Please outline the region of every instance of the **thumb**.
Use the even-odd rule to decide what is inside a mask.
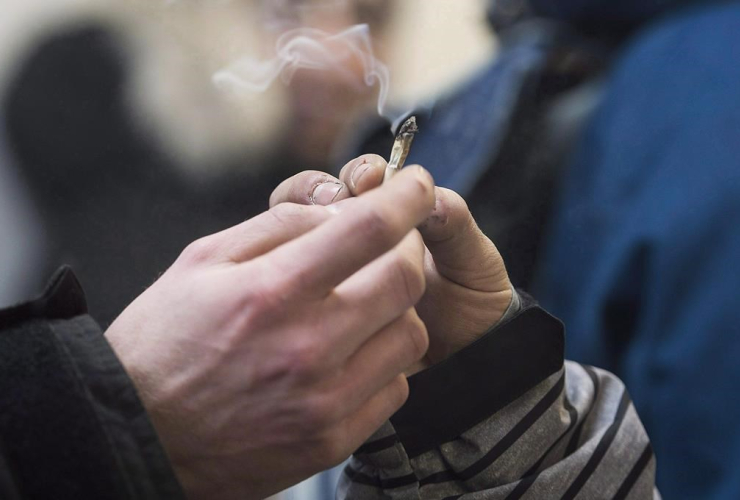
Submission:
[[[427,247],[432,255],[437,272],[448,280],[469,289],[485,292],[497,292],[509,289],[510,283],[502,257],[493,243],[478,227],[464,199],[452,190],[441,188],[435,188],[436,202],[434,210],[428,218],[419,228]]]

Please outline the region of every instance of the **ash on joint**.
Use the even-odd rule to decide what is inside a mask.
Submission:
[[[408,136],[408,135],[412,136],[416,134],[419,130],[417,124],[415,115],[405,121],[401,126],[396,136],[397,137]]]

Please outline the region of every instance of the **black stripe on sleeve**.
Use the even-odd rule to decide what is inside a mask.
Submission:
[[[605,455],[612,443],[631,404],[631,401],[628,393],[625,388],[622,396],[614,421],[606,431],[597,446],[592,455],[581,472],[580,472],[571,485],[561,498],[561,500],[571,500],[575,498],[596,469]]]
[[[564,439],[573,429],[578,424],[578,415],[577,410],[572,406],[566,394],[564,396],[564,405],[569,414],[570,420],[568,427],[548,449],[534,465],[524,474],[524,478],[517,485],[506,498],[505,500],[518,500],[525,494],[540,475],[539,469],[550,454]]]
[[[379,478],[367,475],[356,470],[349,465],[344,468],[344,474],[353,482],[369,486],[380,487],[380,482]]]
[[[359,449],[355,451],[355,454],[368,454],[375,453],[391,448],[399,442],[398,436],[396,434],[392,434],[392,435],[370,442],[363,444]]]
[[[343,471],[348,477],[353,482],[387,490],[407,486],[416,483],[417,479],[413,473],[408,475],[394,478],[382,479],[365,474],[357,471],[348,464]]]
[[[507,451],[526,431],[530,429],[545,412],[557,401],[564,389],[565,373],[563,373],[556,383],[540,401],[487,453],[479,460],[462,471],[457,473],[453,471],[444,471],[427,476],[419,481],[420,485],[435,484],[455,480],[465,481],[471,479],[491,465]]]
[[[416,476],[412,474],[388,480],[383,480],[358,472],[348,465],[344,471],[350,479],[362,484],[389,489],[407,486],[419,482],[420,487],[429,484],[436,484],[456,480],[464,481],[470,479],[491,465],[504,453],[557,401],[564,389],[565,373],[563,373],[556,383],[540,401],[534,406],[514,428],[510,431],[481,459],[459,473],[452,471],[442,471],[418,480]]]
[[[640,457],[633,467],[615,495],[614,495],[613,500],[622,500],[626,499],[632,488],[637,481],[641,476],[647,467],[653,457],[653,450],[651,444],[648,442]]]
[[[578,447],[583,429],[588,418],[589,413],[587,412],[583,417],[582,421],[579,424],[572,436],[569,442],[564,455],[566,457],[572,454]],[[600,384],[598,376],[593,368],[589,366],[581,365],[581,366],[588,374],[593,384],[593,401],[597,400],[599,396]]]

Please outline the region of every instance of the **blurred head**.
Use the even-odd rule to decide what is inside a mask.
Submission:
[[[359,57],[350,57],[341,68],[316,70],[300,69],[292,76],[287,92],[289,114],[286,138],[293,156],[301,159],[304,167],[322,167],[328,162],[338,137],[342,137],[344,128],[376,105],[379,88],[368,86],[364,80],[365,68]],[[300,28],[317,29],[333,35],[359,24],[366,24],[370,26],[371,41],[375,50],[382,45],[381,40],[391,9],[389,0],[261,0],[263,23],[268,32],[264,42],[270,50],[282,34]],[[343,45],[337,43],[335,50],[343,51]]]

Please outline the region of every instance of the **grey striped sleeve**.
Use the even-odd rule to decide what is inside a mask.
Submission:
[[[436,401],[414,402],[416,413],[398,423],[392,418],[353,456],[340,482],[337,498],[346,500],[385,499],[507,500],[522,499],[655,499],[660,497],[654,488],[655,460],[648,438],[623,384],[613,375],[603,370],[563,361],[561,356],[559,368],[540,378],[537,383],[525,388],[516,398],[478,418],[474,424],[457,430],[452,438],[431,424],[439,421],[451,428],[468,418],[472,399],[458,396],[459,388]],[[543,363],[527,359],[530,339],[523,339],[524,345],[508,345],[505,333],[495,329],[489,345],[472,346],[481,349],[504,349],[516,364],[530,365],[535,373]],[[476,378],[467,380],[470,390],[487,399],[496,399],[508,394],[502,389],[488,390],[495,377],[507,377],[490,362],[485,375],[479,367],[469,366]],[[437,377],[426,380],[444,386],[449,376],[465,379],[471,374],[459,371],[461,365],[453,365],[459,372],[438,370]],[[532,327],[513,318],[508,328],[516,335],[520,327]],[[413,433],[414,422],[431,436],[430,441]],[[551,329],[541,340],[546,344],[556,331]],[[538,323],[547,331],[548,323],[540,317]],[[444,396],[446,388],[440,387],[440,394]],[[411,384],[413,400],[415,386]]]

